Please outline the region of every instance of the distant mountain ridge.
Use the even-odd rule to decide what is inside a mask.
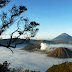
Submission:
[[[66,33],[62,33],[62,34],[53,39],[53,41],[72,41],[72,36],[71,36]]]

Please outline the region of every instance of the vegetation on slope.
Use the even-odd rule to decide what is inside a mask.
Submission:
[[[25,69],[25,70],[21,67],[11,69],[10,67],[9,69],[10,62],[9,64],[6,60],[5,62],[2,63],[4,64],[0,64],[0,72],[41,72],[39,71],[34,71],[36,70],[32,71],[34,70]]]
[[[72,62],[64,62],[64,63],[56,65],[54,65],[47,70],[46,72],[72,72]]]

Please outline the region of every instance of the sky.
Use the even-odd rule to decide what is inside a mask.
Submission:
[[[72,0],[11,0],[11,3],[5,8],[3,9],[6,11],[14,5],[14,4],[20,6],[18,5],[23,5],[27,7],[28,10],[24,13],[24,16],[29,18],[29,21],[35,21],[39,23],[41,25],[37,28],[39,28],[39,32],[37,34],[35,38],[38,39],[51,39],[61,34],[62,33],[66,33],[72,36]]]

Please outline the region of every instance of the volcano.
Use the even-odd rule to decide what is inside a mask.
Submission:
[[[60,48],[57,48],[48,54],[48,56],[52,57],[61,58],[71,58],[72,56],[72,51],[67,48],[62,47],[58,47]]]
[[[53,41],[72,41],[72,36],[71,36],[66,33],[62,33],[62,34],[53,39]]]

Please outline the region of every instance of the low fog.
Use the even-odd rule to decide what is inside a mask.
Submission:
[[[15,67],[20,67],[20,66],[24,68],[25,69],[38,70],[42,71],[40,72],[45,72],[48,68],[55,64],[57,64],[61,63],[65,61],[72,61],[72,58],[66,59],[61,59],[49,57],[46,56],[46,54],[41,54],[33,52],[28,52],[24,50],[19,50],[23,47],[25,46],[23,45],[18,45],[20,46],[16,46],[18,47],[14,49],[13,48],[14,54],[8,49],[3,47],[0,47],[0,63],[2,63],[7,60],[10,64],[11,63],[10,67],[14,68]],[[50,45],[50,47],[54,47],[55,46],[56,48],[57,45]],[[45,46],[47,46],[46,43]],[[69,47],[71,47],[70,44]],[[44,47],[44,44],[43,45]],[[41,46],[41,48],[42,48],[42,47]],[[44,49],[44,48],[43,47],[43,49]],[[46,49],[46,48],[45,47],[45,49]]]

